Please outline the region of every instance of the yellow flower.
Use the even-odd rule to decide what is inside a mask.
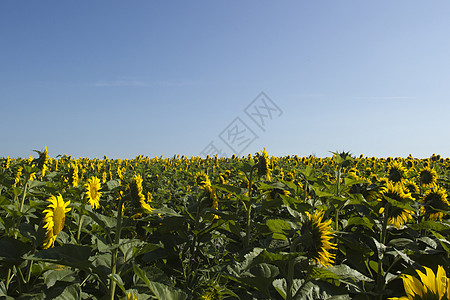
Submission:
[[[426,165],[419,173],[419,179],[420,183],[426,186],[431,186],[435,184],[437,184],[437,180],[438,176],[437,172],[433,169],[427,166]]]
[[[218,198],[216,193],[216,189],[211,186],[212,185],[206,185],[204,189],[206,191],[207,195],[208,198],[211,204],[211,208],[218,210],[219,207],[218,206],[219,203]],[[219,215],[214,214],[213,213],[213,218],[216,219],[220,218],[217,216]]]
[[[127,294],[126,300],[138,300],[138,296],[136,295],[137,294],[131,291],[130,290]]]
[[[406,173],[406,169],[401,163],[394,161],[389,165],[388,175],[388,179],[393,182],[401,182],[404,177],[405,171]]]
[[[63,229],[65,220],[65,213],[69,212],[72,209],[66,207],[70,204],[70,200],[65,203],[60,193],[58,196],[52,196],[47,200],[51,203],[46,207],[48,208],[42,212],[46,214],[43,221],[46,224],[42,227],[46,229],[47,235],[43,245],[43,249],[49,248],[53,246],[56,239],[57,234]]]
[[[267,180],[270,180],[271,176],[271,170],[272,172],[270,165],[270,159],[265,148],[263,148],[264,150],[260,153],[258,153],[258,175],[261,176],[266,176]]]
[[[430,268],[424,266],[425,272],[418,270],[416,271],[419,276],[419,278],[404,274],[400,276],[402,278],[405,292],[407,296],[388,298],[394,300],[398,299],[402,300],[417,299],[438,299],[450,299],[450,279],[446,277],[446,273],[443,267],[439,265],[436,275],[434,273]]]
[[[384,206],[389,206],[388,213],[388,225],[394,225],[398,228],[407,223],[412,216],[413,211],[397,207],[390,205],[384,198],[384,196],[402,203],[408,202],[414,200],[410,193],[406,193],[404,186],[400,183],[387,182],[383,188],[381,188],[380,197],[379,201],[381,201]],[[380,208],[380,213],[384,213],[385,207]]]
[[[145,197],[143,193],[143,188],[142,184],[143,180],[141,175],[139,174],[135,174],[132,179],[132,181],[130,185],[130,191],[134,206],[137,207],[142,205],[142,203],[145,203]]]
[[[324,266],[330,266],[334,263],[335,255],[329,252],[331,250],[336,249],[336,244],[329,241],[334,237],[332,236],[333,232],[331,226],[331,218],[327,221],[323,222],[322,220],[324,216],[324,211],[317,211],[313,214],[308,213],[310,212],[306,212],[308,219],[303,225],[301,230],[302,234],[308,234],[311,238],[308,240],[309,244],[304,245],[307,252],[308,257],[312,259],[318,263]]]
[[[443,216],[444,216],[444,212],[438,210],[447,210],[450,208],[450,204],[447,198],[447,191],[443,188],[436,185],[433,185],[426,191],[422,200],[420,201],[425,205],[420,208],[421,213],[423,213],[427,219],[434,220],[442,220]]]
[[[11,160],[10,160],[9,156],[3,161],[2,166],[3,168],[8,169],[10,165]]]
[[[211,184],[210,180],[208,176],[204,171],[200,171],[195,174],[195,181],[199,187],[203,189],[207,186],[211,186]]]
[[[69,181],[72,185],[74,187],[78,187],[79,176],[78,175],[78,164],[75,162],[71,163],[70,162],[69,169]]]
[[[99,201],[102,194],[102,192],[98,191],[101,189],[100,180],[99,178],[95,177],[91,177],[85,185],[86,190],[85,194],[89,202],[89,203],[93,209],[96,209],[100,207],[100,205]]]
[[[17,186],[17,185],[20,181],[20,179],[22,175],[23,167],[21,166],[19,166],[17,170],[16,177],[15,175],[14,185],[12,186]]]
[[[147,212],[152,212],[154,210],[150,205],[151,200],[152,202],[152,195],[149,191],[147,194],[147,202],[145,202],[145,198],[143,202],[141,197],[140,202],[140,204],[143,209],[149,211]]]

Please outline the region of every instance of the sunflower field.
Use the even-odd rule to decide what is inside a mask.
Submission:
[[[27,158],[0,158],[0,299],[287,299],[450,299],[450,224],[449,219],[450,159],[434,155],[427,159],[397,158],[356,157],[347,152],[336,152],[325,158],[292,156],[270,157],[265,148],[256,154],[239,157],[188,157],[177,155],[171,158],[138,156],[134,159],[76,159],[66,155],[50,158],[46,148]]]

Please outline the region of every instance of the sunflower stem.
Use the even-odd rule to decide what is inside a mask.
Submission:
[[[120,241],[121,230],[122,224],[121,225],[122,218],[122,214],[123,198],[124,197],[120,196],[118,207],[117,223],[115,237],[114,243],[115,247],[112,251],[111,262],[111,274],[116,274],[117,262],[117,257],[118,249]],[[110,299],[113,300],[115,299],[115,291],[116,283],[114,280],[110,279]]]
[[[82,221],[83,215],[80,211],[78,223],[77,235],[77,239],[78,243],[80,243],[80,239],[81,233]]]
[[[377,279],[377,286],[379,290],[382,290],[385,284],[385,278],[382,263],[384,253],[380,253],[382,254],[379,254],[378,264]],[[384,212],[384,214],[381,233],[380,234],[380,242],[383,246],[386,244],[387,226],[388,221],[389,205],[386,205]],[[380,294],[380,300],[383,298],[382,294],[381,296]]]
[[[20,214],[21,213],[23,209],[24,204],[27,191],[28,185],[28,179],[27,179],[24,186],[22,197],[19,209]]]
[[[295,257],[291,256],[290,256],[288,264],[288,272],[286,280],[287,281],[286,300],[292,300],[292,293],[293,283],[294,271],[295,261]],[[290,253],[296,252],[295,251],[295,243],[291,243],[290,248]]]
[[[253,173],[258,164],[254,164],[256,165],[253,165],[250,171],[249,177],[249,186],[248,191],[249,203],[248,207],[245,207],[247,212],[246,217],[246,233],[244,241],[244,247],[248,247],[249,245],[250,234],[251,228],[251,217],[252,197],[252,191],[253,177]]]

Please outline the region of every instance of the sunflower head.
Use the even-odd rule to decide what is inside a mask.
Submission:
[[[397,183],[402,181],[406,172],[406,168],[400,163],[396,161],[394,161],[390,163],[388,171],[388,179],[393,182]]]
[[[211,184],[210,180],[208,176],[204,171],[200,171],[195,174],[195,181],[198,186],[203,189],[204,189],[208,186],[211,186]]]
[[[416,270],[418,277],[415,277],[410,275],[404,274],[400,276],[402,279],[406,296],[400,297],[388,298],[393,300],[398,299],[412,299],[417,300],[424,299],[450,299],[450,279],[446,275],[445,269],[439,265],[436,274],[433,271],[433,270],[427,267],[422,267],[426,271]]]
[[[448,197],[447,192],[445,189],[436,185],[433,185],[426,191],[421,201],[424,205],[420,209],[421,213],[428,219],[433,220],[442,220],[444,214],[443,210],[450,210],[450,204],[447,198]]]
[[[53,247],[55,241],[58,233],[63,229],[65,221],[65,213],[69,212],[72,209],[67,207],[70,203],[70,201],[65,202],[60,194],[57,196],[51,196],[47,201],[51,203],[47,207],[43,212],[45,214],[44,219],[44,224],[43,228],[46,229],[46,239],[44,240],[43,249]]]
[[[335,255],[329,252],[331,250],[336,249],[336,245],[330,241],[333,237],[333,232],[331,226],[331,219],[327,221],[323,221],[324,211],[316,211],[313,215],[306,211],[307,220],[302,226],[301,231],[302,235],[308,236],[308,238],[303,246],[309,258],[314,260],[315,262],[324,266],[329,266],[334,263]]]
[[[89,203],[93,209],[96,209],[100,207],[100,205],[99,201],[102,194],[100,191],[101,188],[100,179],[96,177],[91,177],[85,185],[85,193],[87,200],[88,198]]]
[[[289,196],[290,192],[286,190],[278,188],[274,188],[270,190],[271,191],[267,193],[267,198],[270,199],[276,199],[280,196],[279,195]]]
[[[136,173],[133,177],[131,182],[129,186],[132,200],[134,206],[137,207],[141,206],[141,203],[145,203],[145,197],[143,193],[143,185],[142,187],[143,180],[141,175]]]
[[[387,206],[388,220],[388,225],[394,225],[399,228],[406,223],[412,218],[412,211],[392,205],[387,201],[385,197],[386,197],[401,203],[407,203],[413,201],[411,194],[406,192],[404,187],[401,183],[397,183],[387,182],[384,187],[380,188],[380,197],[378,200],[382,203],[382,207],[380,209],[380,213],[384,213]]]
[[[427,186],[432,186],[437,183],[438,175],[436,171],[430,167],[429,166],[425,166],[419,173],[419,182],[424,185]]]
[[[266,176],[267,179],[270,180],[271,174],[272,169],[271,171],[270,159],[265,148],[264,148],[262,152],[261,153],[257,153],[258,161],[258,166],[257,164],[258,172],[258,176]]]
[[[78,164],[75,162],[73,162],[69,164],[69,183],[72,184],[73,187],[77,187],[78,185],[79,178],[78,171]]]

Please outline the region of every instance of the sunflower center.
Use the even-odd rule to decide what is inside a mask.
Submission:
[[[433,177],[431,173],[427,171],[426,172],[425,170],[420,172],[420,181],[425,184],[429,184],[433,182]]]
[[[63,228],[64,227],[65,215],[64,207],[57,206],[54,211],[53,218],[54,225],[53,228],[53,235],[55,235],[56,236]]]
[[[398,169],[394,169],[394,168],[390,170],[389,179],[390,180],[394,182],[400,182],[402,178],[402,174]]]

